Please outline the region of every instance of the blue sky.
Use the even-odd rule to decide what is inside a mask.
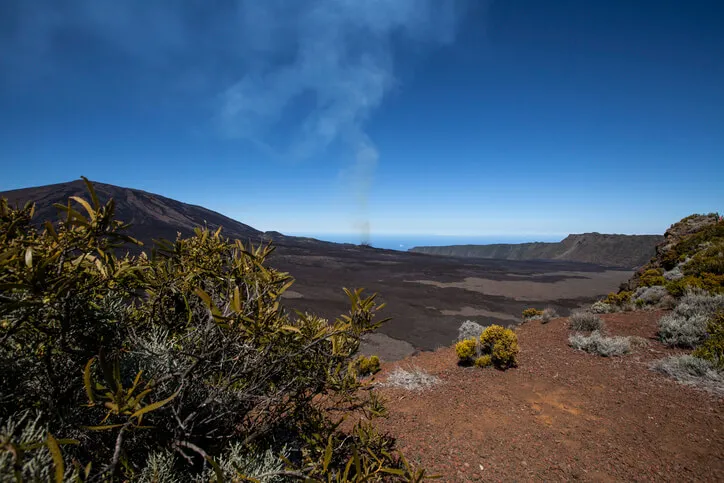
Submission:
[[[68,181],[83,175],[98,181],[142,189],[211,208],[260,229],[294,233],[401,234],[549,238],[576,232],[661,233],[673,222],[693,212],[724,211],[724,4],[716,1],[541,1],[415,0],[221,1],[9,0],[0,5],[0,190]]]

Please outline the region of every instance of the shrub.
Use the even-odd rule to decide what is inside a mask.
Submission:
[[[491,355],[492,362],[495,367],[502,369],[515,366],[517,362],[516,358],[519,351],[517,336],[511,329],[507,329],[498,325],[491,325],[480,335],[481,353]]]
[[[604,303],[611,305],[615,305],[620,306],[625,304],[631,301],[632,292],[628,291],[623,291],[618,293],[609,293],[604,301]]]
[[[539,318],[543,315],[544,311],[542,310],[537,309],[533,308],[528,308],[524,310],[523,309],[522,316],[524,320],[531,319]]]
[[[663,274],[664,278],[668,281],[675,281],[679,280],[684,277],[684,274],[680,267],[681,266],[677,266],[668,271],[665,271]]]
[[[674,379],[683,384],[693,386],[719,394],[724,395],[724,375],[713,366],[709,361],[690,355],[681,355],[677,356],[672,356],[662,359],[656,361],[651,364],[650,369],[663,374]]]
[[[541,316],[541,323],[546,324],[544,323],[548,323],[551,319],[556,318],[559,316],[557,312],[554,308],[550,307],[545,308]]]
[[[665,286],[669,294],[675,297],[680,297],[690,290],[703,289],[704,285],[701,279],[695,276],[690,275],[676,280],[667,282]]]
[[[471,338],[458,342],[455,346],[456,353],[460,363],[470,363],[477,354],[477,339],[473,339]]]
[[[368,357],[361,356],[358,360],[358,364],[359,374],[363,376],[374,374],[380,371],[380,360],[378,356],[374,355]]]
[[[462,341],[470,338],[477,339],[483,331],[485,327],[473,321],[467,320],[462,323],[458,330],[458,341]]]
[[[128,226],[115,220],[113,200],[102,206],[89,183],[90,201],[74,197],[65,205],[58,205],[61,220],[38,227],[33,222],[33,205],[14,210],[0,200],[0,355],[0,419],[4,436],[0,448],[0,474],[10,474],[19,467],[18,480],[47,480],[51,460],[56,478],[81,474],[86,481],[135,481],[166,474],[165,481],[205,479],[205,475],[232,472],[235,479],[242,479],[243,461],[274,460],[273,467],[304,474],[306,479],[339,481],[381,479],[387,468],[398,468],[409,478],[412,470],[393,454],[393,439],[380,435],[374,436],[365,420],[385,414],[385,409],[375,390],[358,379],[355,364],[362,336],[381,326],[375,296],[364,297],[361,290],[346,290],[351,310],[331,322],[309,313],[290,314],[281,304],[281,296],[293,283],[291,276],[266,265],[272,246],[250,246],[221,237],[220,230],[196,229],[193,236],[159,243],[149,255],[117,257],[115,253],[136,242],[122,232]],[[341,416],[362,408],[363,421],[343,433],[327,409],[334,407]],[[290,454],[288,462],[278,466],[278,455]]]
[[[475,361],[475,366],[483,368],[491,366],[493,364],[491,355],[486,355],[479,356]]]
[[[663,285],[666,283],[666,279],[663,276],[663,271],[659,269],[647,269],[639,278],[639,285],[648,287],[658,285]]]
[[[601,301],[595,301],[588,309],[588,311],[594,314],[602,314],[614,312],[615,310],[613,306],[605,302]]]
[[[389,386],[402,388],[407,390],[420,391],[428,389],[440,383],[440,379],[427,373],[418,367],[413,367],[408,370],[398,366],[389,375],[384,385]]]
[[[659,321],[659,328],[658,333],[661,341],[667,345],[689,348],[693,348],[699,344],[705,339],[708,316],[703,314],[699,314],[686,316],[673,312],[661,317]]]
[[[596,315],[588,312],[579,311],[573,313],[569,318],[569,328],[576,331],[587,332],[601,330],[604,328],[604,323],[602,319]]]
[[[631,345],[628,337],[604,337],[597,329],[588,336],[580,334],[574,334],[569,337],[569,344],[576,349],[606,357],[615,356],[621,356],[631,351]]]
[[[724,370],[724,312],[719,312],[708,322],[706,330],[706,337],[703,343],[693,352],[693,356],[706,360],[719,370]]]
[[[638,287],[633,296],[634,303],[638,306],[647,305],[657,305],[668,293],[666,288],[661,286],[652,286],[650,287]]]

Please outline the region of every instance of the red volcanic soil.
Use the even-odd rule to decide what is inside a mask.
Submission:
[[[662,312],[634,312],[604,315],[609,334],[618,335],[637,335],[649,339],[650,344],[622,357],[606,358],[577,351],[569,347],[567,320],[561,317],[545,325],[532,321],[517,329],[521,349],[518,368],[505,371],[458,367],[453,347],[422,353],[399,362],[386,364],[376,379],[381,383],[395,366],[416,366],[441,378],[441,384],[420,393],[384,386],[379,389],[388,401],[389,418],[380,421],[380,426],[397,438],[398,444],[410,460],[443,475],[440,481],[724,481],[724,398],[680,384],[648,369],[649,362],[676,352],[655,341],[656,323]]]

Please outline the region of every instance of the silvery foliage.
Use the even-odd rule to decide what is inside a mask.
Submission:
[[[665,271],[663,274],[664,278],[669,281],[674,281],[679,280],[684,277],[684,273],[681,269],[681,265],[677,265],[677,266],[672,269],[673,270]]]
[[[659,303],[668,293],[665,287],[661,286],[653,286],[649,287],[638,287],[633,296],[634,302],[641,300],[644,304],[649,305],[654,305]]]
[[[659,336],[662,342],[668,345],[693,348],[704,341],[707,335],[707,323],[717,311],[724,309],[724,295],[715,295],[704,292],[688,291],[671,313],[664,315],[659,321]]]
[[[257,453],[244,452],[242,444],[235,442],[219,460],[219,466],[226,480],[233,481],[238,478],[240,473],[244,476],[263,483],[280,483],[285,481],[283,475],[277,474],[283,471],[285,466],[282,457],[288,458],[290,453],[286,447],[282,448],[281,453],[276,453],[271,450]],[[211,468],[207,468],[205,472],[198,478],[198,483],[213,481],[215,474]]]
[[[574,334],[569,337],[569,344],[576,349],[606,357],[626,355],[632,349],[629,338],[620,336],[604,337],[597,329],[588,336],[580,334]]]
[[[674,379],[683,384],[698,387],[717,394],[724,395],[724,374],[716,370],[713,365],[709,361],[686,354],[688,355],[684,355],[672,356],[655,361],[650,365],[650,369],[663,374]]]
[[[551,319],[559,317],[559,315],[555,309],[551,307],[548,307],[543,310],[543,314],[540,317],[542,323],[548,323]]]
[[[612,305],[602,301],[595,301],[588,309],[588,311],[594,314],[603,314],[610,313],[616,311]]]
[[[408,370],[398,366],[392,371],[383,385],[402,388],[407,390],[416,391],[421,391],[432,387],[442,382],[438,377],[427,373],[419,367],[412,367]]]
[[[17,445],[28,445],[46,442],[48,431],[47,424],[42,423],[42,413],[38,411],[24,410],[6,419],[0,427],[0,481],[16,481],[8,477],[14,473],[15,456],[8,445],[10,443]],[[45,444],[35,449],[28,450],[24,453],[20,471],[23,481],[51,481],[53,476],[51,472],[54,467],[51,455]],[[72,467],[68,467],[65,473],[65,478],[69,479],[75,476],[76,470]]]
[[[461,341],[473,338],[477,340],[485,329],[485,327],[471,320],[467,320],[462,323],[458,330],[458,341]]]
[[[582,311],[576,311],[569,318],[569,328],[576,331],[582,331],[587,332],[597,330],[601,330],[605,327],[602,319],[593,313]]]
[[[240,475],[263,483],[280,483],[284,481],[284,476],[279,474],[285,470],[282,456],[287,459],[290,454],[286,447],[282,448],[281,453],[277,454],[270,450],[258,453],[244,452],[242,443],[231,443],[229,449],[216,461],[226,481],[240,481]],[[186,472],[180,473],[174,467],[179,456],[167,449],[150,454],[147,464],[138,477],[139,483],[179,483],[192,481],[196,483],[206,483],[210,481],[215,481],[217,476],[213,469],[208,464],[203,472],[194,478],[190,478]]]

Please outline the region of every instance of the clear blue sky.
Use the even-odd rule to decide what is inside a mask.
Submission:
[[[693,212],[724,211],[724,1],[549,0],[451,1],[442,0],[314,1],[6,0],[0,6],[0,190],[68,181],[84,175],[94,180],[142,189],[213,209],[260,229],[294,233],[357,233],[368,224],[372,233],[467,235],[483,236],[552,235],[590,231],[621,233],[662,233],[671,223]]]

